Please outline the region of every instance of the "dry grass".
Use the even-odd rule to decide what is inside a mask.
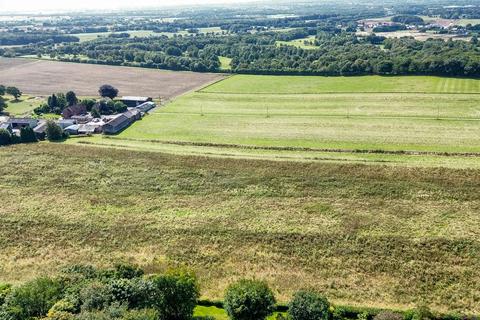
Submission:
[[[116,86],[120,91],[120,95],[142,95],[154,97],[172,98],[212,82],[222,79],[222,75],[216,74],[164,71],[138,68],[70,63],[52,61],[21,59],[12,59],[0,58],[0,72],[7,85],[13,85],[30,94],[48,95],[57,92],[65,92],[73,89],[78,95],[87,96],[96,96],[100,85],[107,83]]]
[[[337,303],[398,307],[409,307],[422,300],[438,310],[457,310],[479,313],[480,291],[474,279],[480,278],[480,217],[480,170],[389,167],[347,164],[278,162],[190,157],[43,143],[0,149],[0,249],[0,281],[23,281],[45,271],[53,273],[62,265],[73,263],[109,264],[119,259],[135,261],[150,270],[161,269],[168,265],[185,264],[194,267],[200,276],[203,294],[210,298],[219,298],[227,284],[239,277],[250,276],[265,278],[284,302],[293,291],[305,286],[316,286]]]

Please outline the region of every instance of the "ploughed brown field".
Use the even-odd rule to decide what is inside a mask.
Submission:
[[[45,95],[63,91],[74,90],[78,95],[87,96],[97,95],[98,88],[103,84],[111,84],[120,90],[120,95],[131,95],[150,96],[156,98],[161,97],[167,99],[172,98],[210,83],[222,79],[224,75],[207,73],[180,72],[128,67],[110,66],[38,60],[0,58],[0,73],[2,77],[2,85],[17,86],[24,92],[31,94]]]

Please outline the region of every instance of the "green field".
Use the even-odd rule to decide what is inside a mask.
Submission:
[[[337,163],[309,163],[182,156],[47,143],[0,148],[0,222],[0,282],[16,283],[46,273],[53,274],[66,264],[85,263],[107,266],[122,260],[138,263],[152,273],[170,266],[188,265],[198,273],[203,298],[221,299],[226,286],[241,277],[254,277],[267,280],[281,302],[286,302],[294,291],[306,286],[319,288],[336,304],[400,308],[409,308],[421,301],[440,311],[479,312],[480,291],[474,279],[480,277],[480,243],[478,211],[480,207],[480,171],[464,169],[390,167],[386,166]]]
[[[30,116],[34,108],[41,106],[40,105],[46,101],[43,97],[38,97],[23,95],[17,102],[12,98],[8,98],[6,102],[7,102],[8,106],[4,111],[14,116]]]
[[[187,153],[237,157],[258,157],[294,160],[335,160],[430,166],[478,167],[477,155],[473,156],[468,153],[480,153],[480,107],[479,80],[429,77],[356,77],[348,78],[249,76],[237,75],[198,91],[183,96],[146,117],[115,137],[98,137],[68,142],[135,149],[179,153]],[[395,154],[405,150],[409,156]],[[437,155],[448,152],[449,156]]]
[[[288,41],[278,41],[277,40],[276,45],[280,46],[283,45],[288,45],[293,46],[304,49],[314,49],[318,47],[314,45],[315,37],[316,36],[308,36],[310,37]]]

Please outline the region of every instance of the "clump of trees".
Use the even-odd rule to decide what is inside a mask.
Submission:
[[[53,113],[58,115],[62,113],[65,108],[72,106],[78,103],[78,99],[74,91],[68,91],[66,94],[62,93],[53,94],[47,98],[47,102],[38,107],[34,109],[34,113],[38,115],[42,114]]]
[[[58,124],[51,120],[50,120],[46,122],[48,123],[47,124],[45,132],[47,140],[51,141],[51,142],[64,140],[64,139],[68,138],[68,134],[63,131],[63,130]]]

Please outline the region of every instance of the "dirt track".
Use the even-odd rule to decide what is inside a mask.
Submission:
[[[57,92],[75,91],[78,95],[87,96],[94,96],[98,94],[98,88],[103,84],[111,84],[120,90],[119,95],[134,95],[158,97],[169,99],[212,82],[222,79],[223,75],[206,73],[179,72],[140,68],[71,63],[24,59],[14,59],[0,58],[0,84],[18,86],[22,91],[29,94],[48,95]]]

